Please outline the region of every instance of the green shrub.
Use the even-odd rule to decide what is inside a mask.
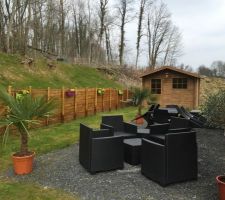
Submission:
[[[132,95],[133,104],[138,107],[138,113],[136,114],[141,115],[144,102],[144,101],[151,102],[152,102],[152,103],[156,101],[156,97],[152,94],[151,93],[149,89],[145,88],[141,89],[143,88],[132,88],[132,92],[133,96]]]
[[[206,100],[202,108],[203,115],[207,118],[207,123],[209,127],[224,128],[225,130],[225,90],[220,90],[220,91],[214,94],[209,95]]]

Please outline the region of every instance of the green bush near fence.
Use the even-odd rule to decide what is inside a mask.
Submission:
[[[202,108],[203,115],[207,118],[207,123],[209,127],[224,128],[225,130],[225,90],[221,90],[216,93],[209,95],[206,100]]]

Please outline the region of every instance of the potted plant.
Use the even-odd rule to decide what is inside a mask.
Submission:
[[[140,117],[142,113],[142,109],[144,105],[144,101],[147,100],[152,99],[152,102],[154,98],[151,93],[149,89],[143,88],[144,89],[139,88],[135,88],[133,89],[132,90],[132,95],[133,93],[132,98],[133,104],[138,107],[138,111],[136,117],[136,118]],[[142,124],[144,123],[144,119],[142,118],[140,118],[136,120],[136,124]]]
[[[98,88],[97,90],[97,94],[101,96],[104,95],[105,91],[105,89],[103,88]]]
[[[219,197],[220,200],[225,200],[225,175],[219,175],[221,176],[217,176],[216,179],[218,185]]]
[[[21,90],[17,92],[16,95],[16,99],[19,99],[24,98],[22,97],[26,95],[29,94],[29,91],[27,90]]]
[[[3,143],[6,143],[10,128],[14,126],[20,135],[20,150],[12,155],[13,162],[14,166],[14,172],[17,174],[27,174],[31,172],[32,168],[33,160],[35,153],[31,151],[29,151],[28,147],[29,129],[32,124],[37,124],[39,119],[44,117],[49,116],[50,112],[55,108],[55,100],[46,101],[46,97],[42,97],[34,98],[29,94],[22,96],[22,98],[15,98],[4,91],[0,91],[0,99],[7,107],[7,114],[0,119],[0,125],[6,127],[3,137]]]
[[[123,90],[119,89],[118,91],[118,95],[123,95]]]
[[[67,97],[74,97],[75,95],[75,90],[74,89],[70,89],[65,92],[65,93]]]

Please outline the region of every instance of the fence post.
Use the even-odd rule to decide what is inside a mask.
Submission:
[[[88,104],[88,99],[87,98],[88,94],[88,90],[89,89],[85,88],[85,116],[89,115],[88,114],[87,106]]]
[[[97,94],[97,88],[95,88],[95,101],[94,110],[94,114],[98,113],[97,112],[97,97],[98,99]]]
[[[102,110],[104,113],[104,92],[102,95]]]
[[[126,100],[126,102],[129,97],[129,91],[127,87],[126,92],[126,97],[127,95]]]
[[[116,102],[117,106],[116,104],[116,109],[120,108],[119,107],[119,97],[117,89],[116,92]]]
[[[109,88],[109,111],[111,111],[111,88]]]
[[[12,86],[9,85],[7,90],[8,94],[10,94],[11,96],[12,92]]]
[[[123,89],[122,99],[121,100],[121,104],[120,104],[122,108],[124,108],[124,104],[125,98],[124,100],[125,96],[125,91]]]
[[[31,96],[32,90],[32,86],[29,86],[29,92]]]
[[[47,102],[49,102],[50,98],[50,87],[48,87],[47,90]],[[50,125],[49,124],[49,116],[47,116],[46,121],[46,126]]]
[[[77,100],[76,102],[77,98],[77,91],[75,87],[74,90],[75,93],[74,98],[74,119],[76,119],[77,115],[76,113],[77,109]]]
[[[65,102],[64,96],[65,98],[64,91],[64,87],[62,87],[61,92],[61,96],[62,100],[61,105],[61,121],[64,122],[64,113],[65,115],[64,110],[65,104],[64,106]]]

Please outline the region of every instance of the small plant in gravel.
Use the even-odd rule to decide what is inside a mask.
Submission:
[[[202,110],[203,114],[207,119],[207,124],[209,127],[222,128],[224,129],[224,135],[225,133],[225,90],[221,90],[217,92],[217,93],[209,95],[206,100],[204,104],[202,106]]]

